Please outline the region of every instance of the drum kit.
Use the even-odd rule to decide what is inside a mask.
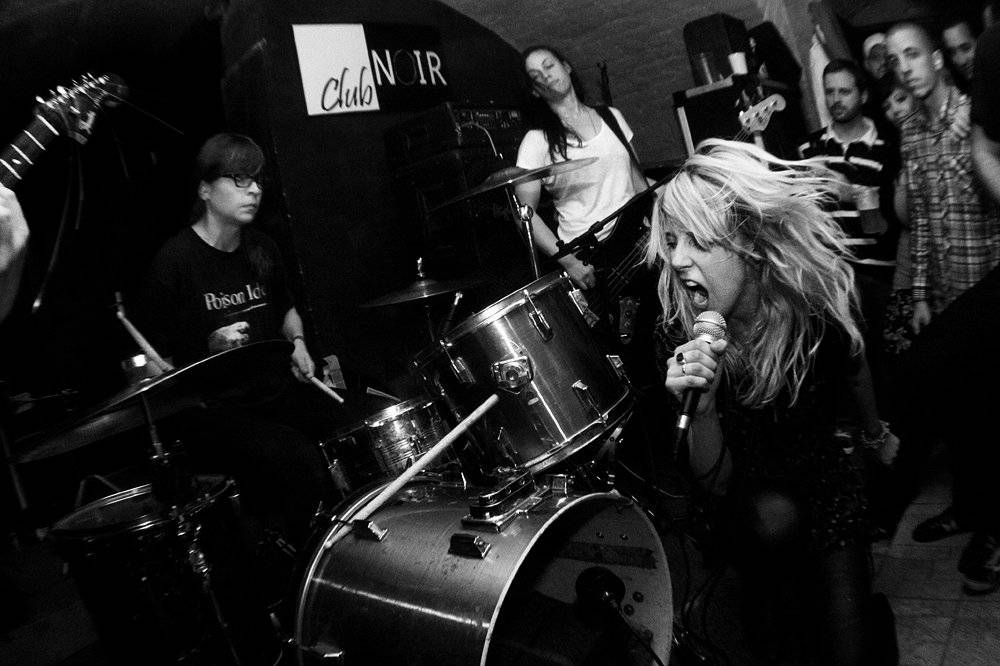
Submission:
[[[538,279],[442,332],[412,360],[412,370],[427,393],[395,404],[335,433],[320,444],[342,501],[329,512],[317,514],[313,538],[299,556],[299,572],[290,601],[294,625],[283,653],[299,663],[404,664],[666,664],[674,637],[671,582],[663,545],[644,508],[614,488],[613,451],[634,407],[634,395],[619,358],[606,352],[592,332],[570,279],[558,272]],[[153,379],[110,400],[75,429],[83,431],[109,414],[138,412],[147,423],[161,474],[149,485],[123,490],[81,507],[57,522],[51,532],[106,637],[127,645],[122,661],[153,653],[190,663],[273,663],[275,646],[260,638],[275,632],[261,625],[245,567],[238,558],[238,495],[231,480],[220,477],[184,477],[158,442],[151,396],[189,385],[222,385],[253,365],[249,356],[288,351],[277,341],[236,348]],[[420,275],[415,284],[370,303],[375,308],[460,291],[467,282],[439,283]],[[503,174],[454,201],[583,165],[571,163]],[[36,443],[26,457],[54,454]]]

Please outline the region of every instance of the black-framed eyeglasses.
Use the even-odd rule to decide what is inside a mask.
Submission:
[[[221,174],[221,177],[230,178],[238,188],[244,189],[249,187],[252,183],[256,182],[259,187],[263,188],[264,184],[263,174],[259,173],[255,175],[239,174],[229,173],[231,174]]]

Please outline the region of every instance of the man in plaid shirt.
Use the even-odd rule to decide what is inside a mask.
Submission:
[[[911,486],[922,456],[919,433],[942,436],[949,447],[953,475],[952,506],[919,524],[912,533],[916,541],[932,541],[963,532],[973,532],[957,563],[966,594],[985,594],[1000,589],[1000,449],[994,439],[981,435],[995,428],[996,378],[1000,368],[1000,271],[997,240],[1000,222],[986,189],[1000,200],[1000,102],[995,91],[1000,62],[1000,27],[985,33],[976,48],[971,140],[955,130],[954,117],[969,107],[968,99],[941,77],[942,57],[921,27],[904,22],[889,30],[889,53],[897,76],[923,103],[925,116],[904,124],[903,149],[911,219],[914,223],[914,300],[920,299],[921,313],[915,301],[914,329],[923,329],[908,353],[908,374],[897,388],[909,410],[902,424],[910,449],[901,448],[903,483]]]
[[[1000,221],[997,211],[974,177],[971,144],[968,134],[953,132],[952,125],[957,115],[968,116],[970,100],[944,77],[944,58],[924,28],[913,23],[901,23],[892,27],[887,37],[890,64],[898,78],[921,102],[922,112],[913,115],[902,125],[901,152],[910,216],[913,227],[912,258],[914,312],[913,327],[917,333],[931,321],[932,314],[940,314],[956,297],[975,284],[1000,262]]]

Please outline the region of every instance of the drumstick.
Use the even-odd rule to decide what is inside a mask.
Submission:
[[[314,385],[342,405],[344,403],[344,399],[319,379],[313,376],[309,378],[313,385]]]
[[[500,401],[497,394],[493,394],[448,433],[436,444],[418,459],[398,477],[387,486],[369,503],[365,506],[353,517],[354,521],[367,519],[393,496],[411,479],[430,464],[449,446],[487,411],[493,407]]]
[[[160,368],[162,372],[169,372],[175,369],[162,358],[145,338],[126,317],[125,315],[120,292],[115,292],[116,302],[116,314],[130,335],[147,356],[147,358]]]

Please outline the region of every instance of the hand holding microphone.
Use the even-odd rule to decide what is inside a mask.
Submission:
[[[698,411],[698,405],[703,393],[707,393],[713,397],[717,386],[715,379],[721,357],[726,348],[726,323],[721,314],[713,311],[705,311],[698,315],[693,326],[694,339],[678,347],[674,355],[668,362],[666,388],[679,399],[682,405],[675,430],[674,455],[678,455],[680,446],[686,438],[692,418]]]

